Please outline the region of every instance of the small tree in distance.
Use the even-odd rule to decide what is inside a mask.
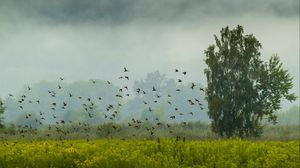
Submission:
[[[275,112],[280,109],[280,102],[284,98],[290,101],[296,100],[294,93],[288,93],[293,86],[292,78],[286,69],[284,70],[278,56],[273,55],[267,63],[261,60],[261,54],[259,51],[262,47],[260,43],[252,34],[248,35],[244,35],[243,27],[238,25],[237,27],[231,30],[227,27],[222,29],[220,39],[215,35],[215,45],[210,45],[205,52],[206,56],[206,63],[208,67],[204,70],[207,80],[206,98],[208,102],[208,115],[212,121],[212,130],[222,136],[231,137],[231,136],[248,137],[261,135],[263,127],[261,123],[262,119],[266,116],[269,122],[276,123],[276,118]]]
[[[3,122],[3,117],[1,117],[1,114],[2,116],[5,110],[4,104],[3,103],[1,99],[0,98],[0,129],[4,127]]]

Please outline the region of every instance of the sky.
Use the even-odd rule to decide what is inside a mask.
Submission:
[[[130,75],[135,79],[143,79],[148,72],[159,71],[175,78],[174,67],[188,72],[187,81],[206,83],[203,70],[206,66],[204,62],[205,57],[204,51],[210,44],[214,44],[214,34],[218,35],[222,27],[228,26],[234,29],[238,24],[243,26],[246,34],[253,34],[262,44],[262,59],[266,61],[274,54],[279,55],[284,67],[289,71],[294,78],[294,86],[293,90],[299,97],[299,0],[274,0],[266,1],[255,0],[251,1],[241,0],[165,0],[161,1],[151,0],[54,0],[29,0],[25,1],[9,0],[0,0],[0,97],[4,98],[10,93],[16,93],[23,87],[44,80],[55,81],[61,76],[69,82],[94,78],[116,81],[119,75],[123,72],[123,67],[127,67],[130,71]]]

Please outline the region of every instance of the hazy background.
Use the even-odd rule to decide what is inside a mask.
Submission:
[[[234,27],[238,24],[243,25],[246,34],[253,33],[263,45],[262,54],[265,61],[273,54],[278,54],[288,70],[294,78],[295,85],[293,90],[299,97],[299,1],[295,0],[246,1],[234,0],[166,0],[162,1],[144,0],[124,0],[120,1],[114,0],[29,0],[25,1],[9,0],[0,0],[0,95],[4,100],[9,93],[17,93],[25,86],[34,84],[42,80],[57,81],[59,76],[65,77],[65,82],[70,82],[95,78],[110,80],[117,85],[120,85],[118,77],[122,72],[124,66],[129,67],[131,79],[140,80],[146,78],[146,74],[157,70],[171,78],[177,78],[174,73],[174,67],[189,72],[184,83],[193,81],[205,84],[206,79],[203,73],[205,56],[204,51],[209,45],[214,43],[213,34],[219,35],[221,28],[227,26]],[[286,102],[283,107],[287,109],[292,105]],[[128,85],[133,86],[133,81]]]

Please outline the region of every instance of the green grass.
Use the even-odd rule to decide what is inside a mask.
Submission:
[[[290,141],[286,142],[274,141],[247,141],[239,140],[185,141],[173,139],[151,140],[114,140],[93,140],[89,141],[81,140],[56,141],[52,140],[34,141],[1,141],[0,152],[0,167],[34,167],[38,168],[49,167],[62,167],[66,168],[71,167],[127,167],[129,168],[136,167],[140,168],[145,167],[157,168],[164,167],[168,168],[191,167],[218,167],[222,168],[231,167],[286,167],[292,168],[300,167],[299,153],[299,145],[300,141]]]

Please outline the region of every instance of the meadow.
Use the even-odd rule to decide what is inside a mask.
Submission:
[[[32,140],[15,140],[1,141],[0,152],[0,167],[6,168],[25,167],[41,168],[46,167],[60,167],[64,168],[73,167],[131,167],[145,167],[158,168],[163,167],[167,168],[192,167],[214,167],[218,168],[235,167],[286,167],[293,168],[300,167],[300,154],[299,147],[300,141],[296,140],[284,142],[282,141],[268,141],[230,140],[193,140],[171,139],[143,140],[133,140],[104,139],[100,140],[64,140],[60,141],[52,140],[44,140],[40,141]]]

